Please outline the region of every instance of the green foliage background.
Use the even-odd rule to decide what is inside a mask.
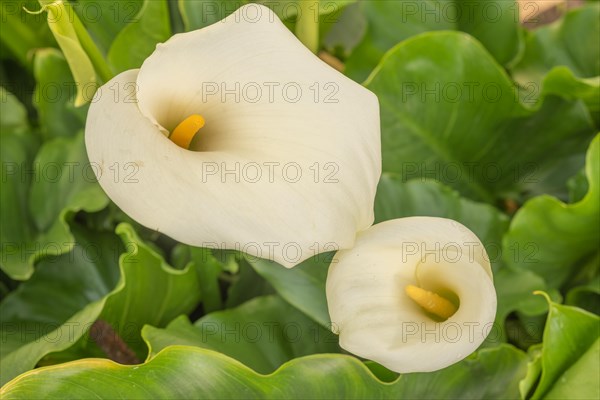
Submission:
[[[83,130],[88,106],[75,107],[74,72],[51,34],[45,15],[30,15],[22,9],[39,10],[38,1],[2,1],[1,108],[1,184],[0,375],[2,399],[59,398],[422,398],[600,398],[599,314],[600,310],[600,70],[600,7],[596,1],[566,12],[556,22],[528,31],[520,25],[517,5],[510,1],[340,1],[320,2],[321,48],[343,61],[346,74],[376,93],[381,104],[383,169],[375,206],[376,222],[407,216],[423,215],[453,218],[477,233],[491,256],[498,299],[497,327],[478,351],[457,364],[437,372],[401,375],[342,352],[330,330],[325,295],[328,256],[318,256],[291,270],[237,253],[188,247],[141,227],[126,216],[106,197],[86,166]],[[249,1],[167,0],[98,1],[80,0],[68,4],[86,29],[105,67],[90,55],[101,83],[104,75],[139,67],[155,46],[175,33],[206,27]],[[90,327],[98,318],[110,324],[142,364],[133,366],[114,364],[91,336]],[[232,337],[231,332],[246,325],[272,326],[272,338]],[[294,0],[285,0],[272,7],[291,29],[295,26]],[[285,328],[291,324],[302,333],[293,342]],[[201,12],[208,3],[218,6],[216,15]],[[73,167],[56,175],[52,168],[69,164]]]

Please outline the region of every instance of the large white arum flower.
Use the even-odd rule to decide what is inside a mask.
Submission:
[[[139,223],[189,245],[235,249],[291,267],[320,252],[353,246],[357,232],[372,225],[374,196],[381,171],[379,108],[375,95],[325,64],[301,44],[268,8],[250,3],[220,22],[203,29],[174,36],[155,50],[138,69],[122,73],[102,87],[90,108],[86,128],[86,144],[89,157],[102,187],[114,202]]]
[[[471,231],[455,221],[429,217],[410,217],[380,223],[359,234],[354,248],[338,252],[332,261],[327,278],[327,299],[333,330],[340,335],[340,345],[352,353],[378,362],[391,370],[402,373],[432,371],[441,369],[461,360],[478,348],[492,328],[497,304],[490,263],[482,243]]]

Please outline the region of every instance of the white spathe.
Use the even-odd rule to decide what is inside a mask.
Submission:
[[[489,259],[480,240],[463,225],[448,219],[428,217],[409,217],[380,223],[359,234],[353,249],[340,251],[335,255],[328,273],[326,288],[328,306],[334,332],[338,333],[341,347],[352,353],[377,362],[394,371],[402,373],[432,371],[442,369],[463,359],[478,348],[492,328],[495,316],[497,302]],[[459,307],[454,315],[442,322],[431,317],[405,293],[406,285],[414,285],[459,301]]]
[[[374,197],[381,169],[379,106],[375,95],[325,64],[301,44],[268,8],[250,3],[220,22],[200,30],[175,35],[148,57],[140,69],[123,72],[101,88],[90,107],[85,132],[87,152],[101,186],[116,204],[139,223],[189,245],[240,250],[252,255],[276,261],[289,268],[320,252],[353,247],[357,232],[372,225]],[[180,122],[194,114],[202,115],[206,122],[188,150],[178,147],[166,137]]]

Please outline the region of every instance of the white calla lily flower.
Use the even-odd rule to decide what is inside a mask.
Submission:
[[[86,128],[87,152],[101,186],[116,204],[139,223],[189,245],[235,249],[291,267],[320,252],[353,246],[357,232],[372,225],[374,197],[381,169],[379,106],[375,95],[325,64],[300,43],[268,8],[250,3],[222,21],[203,29],[175,35],[148,57],[140,69],[123,72],[102,87],[90,108]]]
[[[339,334],[340,344],[346,350],[362,357],[373,360],[396,372],[428,372],[444,368],[463,359],[478,348],[492,328],[495,316],[497,302],[490,263],[482,243],[470,230],[452,220],[428,217],[410,217],[380,223],[359,234],[353,249],[339,251],[332,261],[328,274],[326,287],[328,306],[334,332]]]

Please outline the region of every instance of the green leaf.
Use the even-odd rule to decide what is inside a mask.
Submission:
[[[83,129],[87,112],[87,107],[75,108],[74,103],[78,83],[73,79],[69,67],[63,55],[56,49],[43,49],[36,52],[34,63],[34,74],[36,81],[36,87],[32,102],[38,111],[41,133],[47,138],[66,137],[74,136]],[[83,91],[85,98],[91,99],[97,86],[93,85]]]
[[[122,269],[122,279],[106,302],[100,318],[111,323],[115,329],[128,345],[139,354],[145,354],[146,349],[140,334],[143,325],[148,324],[156,326],[163,326],[177,316],[183,313],[191,312],[200,300],[201,294],[199,282],[193,264],[188,264],[184,270],[175,269],[168,265],[161,256],[139,238],[131,226],[127,224],[120,224],[116,230],[126,247],[128,252],[120,257],[119,261]]]
[[[523,45],[523,30],[519,25],[519,5],[517,1],[498,0],[500,1],[487,0],[478,2],[460,1],[456,2],[459,14],[456,29],[469,34],[476,38],[496,60],[500,65],[507,66],[521,56]]]
[[[27,146],[23,147],[22,141],[11,139],[11,148],[5,148],[3,143],[2,158],[3,168],[7,168],[7,178],[12,188],[2,195],[12,199],[1,204],[3,245],[1,251],[1,268],[13,279],[24,280],[29,278],[33,272],[33,264],[40,259],[69,252],[73,246],[73,239],[67,222],[79,211],[95,212],[105,208],[109,201],[97,183],[93,172],[87,160],[82,132],[73,138],[58,138],[44,143],[32,164],[27,155]]]
[[[525,49],[522,59],[511,69],[511,73],[516,82],[524,89],[528,101],[535,102],[546,93],[551,93],[564,97],[582,99],[588,107],[597,125],[600,126],[600,5],[596,3],[571,10],[561,19],[550,25],[544,26],[526,35]]]
[[[368,360],[364,360],[364,364],[373,374],[376,378],[384,382],[393,382],[398,378],[400,374],[390,370],[375,362]]]
[[[347,61],[346,74],[357,81],[364,81],[378,64],[386,52],[399,43],[411,37],[428,31],[441,30],[459,30],[469,33],[481,42],[500,64],[508,64],[519,52],[522,46],[522,34],[518,24],[518,5],[512,1],[489,1],[473,2],[449,0],[421,2],[371,0],[360,3],[368,22],[368,29],[362,41]]]
[[[560,400],[569,398],[572,399],[596,399],[600,397],[600,389],[598,385],[598,376],[600,376],[600,339],[597,339],[594,343],[561,377],[544,397],[544,399],[553,399]]]
[[[46,232],[55,233],[58,226],[64,227],[64,232],[68,231],[65,221],[65,209],[72,213],[82,210],[94,212],[106,207],[108,199],[97,183],[92,171],[86,171],[86,167],[90,166],[85,152],[83,134],[79,133],[75,138],[61,138],[46,142],[41,148],[34,162],[35,179],[32,183],[29,201],[29,209],[35,224],[39,232]]]
[[[600,387],[597,382],[600,360],[598,353],[600,318],[597,316],[577,308],[553,303],[548,299],[550,310],[544,333],[544,339],[541,358],[542,370],[540,380],[531,398],[536,399],[544,398],[547,394],[549,398],[566,398],[558,396],[568,394],[568,398],[600,398]]]
[[[559,288],[577,275],[578,270],[590,260],[593,268],[600,261],[598,245],[600,241],[600,211],[598,207],[600,200],[600,134],[591,143],[587,154],[586,173],[589,183],[588,193],[581,201],[568,205],[550,196],[539,196],[527,202],[517,213],[511,223],[510,229],[504,239],[504,254],[508,254],[510,248],[521,252],[505,259],[506,263],[515,267],[532,271],[543,277],[551,288]],[[526,254],[527,248],[534,250]]]
[[[227,294],[226,307],[231,308],[242,304],[256,297],[272,294],[276,292],[272,285],[255,271],[246,260],[242,260],[239,264],[239,273],[232,277],[233,282],[229,288]]]
[[[530,102],[534,102],[545,95],[551,94],[571,100],[581,99],[586,105],[597,126],[600,126],[600,76],[584,79],[576,78],[571,70],[564,66],[560,66],[552,69],[543,79],[541,85],[541,92],[536,83],[524,83],[524,90],[526,94],[524,99]]]
[[[546,313],[548,309],[546,302],[538,296],[532,295],[535,290],[548,290],[546,283],[543,278],[530,271],[516,269],[509,267],[503,267],[494,276],[494,284],[497,292],[498,302],[496,317],[496,323],[503,329],[505,320],[511,312],[517,311],[528,316],[536,316]],[[505,338],[506,332],[502,329],[500,338],[488,337],[488,340],[496,341]],[[549,291],[554,299],[560,299],[560,295],[555,291]]]
[[[20,277],[25,280],[32,271],[26,266],[21,266],[19,247],[32,242],[36,234],[27,205],[30,184],[32,176],[23,172],[31,166],[37,144],[33,136],[27,134],[23,135],[13,132],[7,132],[3,129],[0,138],[0,156],[2,168],[2,190],[0,190],[0,208],[2,216],[0,220],[0,234],[2,238],[2,245],[0,249],[1,269],[10,277],[14,279]]]
[[[105,297],[117,282],[119,273],[116,256],[123,250],[115,235],[105,234],[91,235],[80,229],[73,228],[75,244],[71,252],[55,257],[47,258],[39,263],[37,271],[32,278],[21,285],[0,303],[0,323],[2,338],[0,369],[0,384],[4,384],[19,374],[32,369],[41,358],[50,353],[66,350],[81,338],[101,312]]]
[[[362,11],[362,7],[360,2],[350,5],[344,8],[341,13],[337,16],[332,24],[330,29],[323,38],[323,46],[328,52],[345,60],[352,52],[356,46],[360,43],[366,32],[367,26],[367,21],[366,17]]]
[[[248,256],[247,260],[254,269],[260,275],[272,285],[280,296],[296,308],[304,313],[318,323],[325,327],[329,327],[331,322],[329,317],[325,292],[325,283],[329,264],[331,260],[331,253],[321,253],[290,269],[284,267],[275,262]]]
[[[457,192],[443,185],[433,181],[420,181],[416,180],[405,182],[398,175],[385,173],[380,180],[375,201],[375,223],[397,218],[413,216],[427,216],[447,218],[458,221],[474,232],[485,246],[493,267],[497,272],[501,262],[501,237],[508,228],[508,217],[489,205],[475,202],[462,198]]]
[[[520,381],[519,386],[519,390],[521,395],[521,399],[525,399],[528,398],[528,395],[536,385],[538,380],[541,373],[541,365],[542,345],[538,343],[537,345],[531,346],[528,352],[530,359],[527,368],[527,373],[525,377]]]
[[[5,299],[0,306],[3,344],[0,364],[2,384],[33,367],[43,357],[50,353],[68,349],[76,353],[77,357],[98,356],[98,349],[92,346],[92,339],[84,336],[97,318],[109,323],[119,335],[142,359],[147,350],[140,333],[144,325],[164,326],[176,316],[191,311],[199,301],[200,292],[195,270],[191,263],[183,270],[173,269],[145,243],[141,241],[130,225],[120,224],[116,231],[127,251],[121,255],[123,247],[113,235],[97,233],[93,235],[79,228],[74,230],[76,242],[72,251],[59,257],[43,261],[35,275]],[[66,357],[53,356],[61,361]]]
[[[399,173],[403,179],[431,177],[448,184],[467,196],[492,202],[509,195],[519,194],[529,183],[537,181],[544,172],[564,159],[582,151],[594,132],[592,122],[583,104],[549,96],[537,108],[531,109],[521,104],[512,81],[480,44],[467,35],[455,32],[431,32],[406,40],[389,52],[365,85],[379,97],[381,110],[383,171]]]
[[[18,2],[2,2],[0,9],[0,18],[2,22],[2,33],[0,40],[4,54],[4,49],[8,50],[19,62],[23,66],[30,70],[32,69],[32,56],[36,49],[46,47],[57,46],[50,32],[48,25],[44,19],[26,12],[25,9],[32,10],[39,8],[38,1],[30,0]]]
[[[515,80],[521,84],[534,83],[541,83],[543,77],[555,67],[560,66],[566,66],[577,78],[590,78],[600,76],[600,5],[596,3],[569,11],[563,18],[550,25],[544,26],[528,34],[526,38],[524,55],[519,62],[512,70],[512,74]]]
[[[149,326],[144,327],[143,336],[149,347],[151,357],[169,345],[191,345],[214,350],[233,358],[260,373],[270,373],[286,362],[297,357],[319,353],[339,353],[337,337],[330,331],[317,324],[276,295],[255,298],[234,309],[210,313],[192,324],[184,317],[176,319],[166,329],[159,329]]]
[[[124,29],[129,24],[136,23],[136,18],[143,4],[143,0],[129,0],[125,2],[89,0],[79,0],[72,5],[75,11],[86,28],[95,41],[103,51],[105,55],[120,31]]]
[[[2,239],[2,245],[0,251],[1,262],[0,267],[10,276],[17,271],[6,265],[6,253],[14,245],[13,241],[19,243],[27,242],[33,238],[35,234],[27,206],[30,183],[32,179],[31,174],[25,173],[33,161],[39,145],[37,136],[32,134],[27,118],[26,108],[12,94],[0,86],[0,154],[2,191],[0,189],[0,208],[2,216],[0,220],[0,235]]]
[[[202,28],[217,22],[223,19],[234,12],[243,5],[251,3],[256,3],[261,4],[269,8],[281,19],[285,21],[295,18],[300,11],[299,1],[304,0],[283,0],[279,1],[261,0],[178,0],[179,9],[182,16],[185,29],[188,31]],[[340,11],[344,7],[357,1],[358,0],[333,0],[324,2],[315,2],[314,8],[311,8],[316,15],[317,8],[320,16],[325,15],[333,14]],[[251,21],[255,18],[255,14],[249,14],[243,17]]]
[[[219,277],[223,271],[223,264],[212,255],[210,249],[190,247],[191,260],[195,265],[199,283],[202,294],[202,302],[205,313],[209,313],[223,308],[223,303],[219,280]]]
[[[224,265],[214,257],[210,249],[189,246],[179,243],[173,249],[171,253],[172,264],[179,268],[184,268],[188,263],[192,262],[196,270],[202,295],[203,311],[206,313],[223,309],[223,303],[219,279],[224,269]]]
[[[171,35],[171,31],[168,10],[168,6],[166,0],[145,0],[138,14],[134,17],[134,21],[124,27],[113,41],[108,53],[108,60],[111,66],[117,73],[123,71],[140,67],[145,59],[155,50],[156,44],[167,40]]]
[[[178,4],[185,30],[189,31],[203,28],[217,22],[236,11],[241,6],[250,2],[250,0],[219,0],[215,1],[207,0],[178,0]]]
[[[15,133],[20,134],[26,134],[30,130],[27,115],[27,111],[23,104],[22,105],[15,96],[3,87],[0,87],[0,134],[2,135]]]
[[[179,6],[178,1],[168,1],[170,23],[173,34],[181,33],[185,31],[184,29],[183,20],[181,14],[179,10]]]
[[[300,4],[298,3],[305,0],[283,0],[279,2],[272,2],[268,0],[250,0],[252,1],[243,0],[249,3],[252,2],[264,5],[272,10],[278,17],[284,21],[296,18],[298,15],[302,13]],[[313,3],[309,8],[312,15],[316,17],[317,7],[319,16],[329,15],[338,13],[345,7],[358,1],[359,0],[335,0],[323,2],[323,1],[313,1]],[[328,23],[333,21],[320,21]]]
[[[600,315],[600,275],[597,275],[584,285],[578,286],[569,291],[566,297],[566,304],[572,305]]]
[[[295,359],[285,364],[271,375],[260,375],[227,356],[205,349],[183,346],[173,346],[165,349],[145,364],[138,366],[124,366],[103,360],[82,360],[25,374],[6,385],[0,391],[3,399],[33,399],[42,393],[45,397],[82,399],[87,398],[145,398],[178,399],[201,398],[254,399],[292,398],[315,399],[374,399],[431,398],[505,399],[518,398],[517,380],[525,375],[527,359],[525,354],[509,346],[483,350],[455,365],[443,370],[424,374],[407,374],[390,383],[384,383],[374,377],[367,367],[355,358],[344,355],[314,355]]]
[[[589,189],[589,184],[585,175],[585,169],[582,169],[574,176],[568,180],[567,184],[569,191],[569,202],[574,203],[578,202],[584,198],[587,193]]]
[[[505,344],[491,349],[481,349],[464,360],[445,369],[433,372],[401,375],[396,384],[403,384],[397,394],[397,399],[432,398],[456,399],[460,398],[477,399],[515,399],[519,397],[518,386],[519,381],[526,373],[527,365],[527,357],[523,352],[511,346]]]

